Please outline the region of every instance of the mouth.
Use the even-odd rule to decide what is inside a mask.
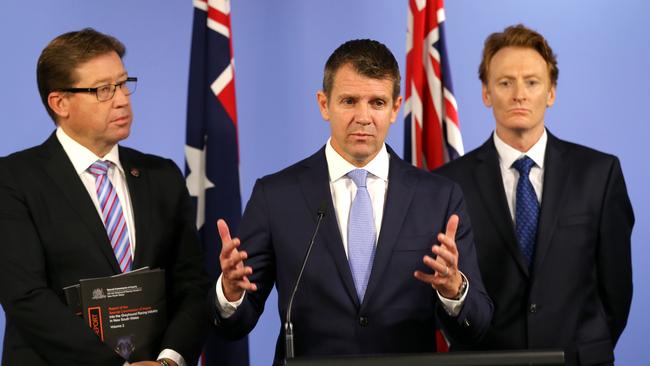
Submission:
[[[130,119],[130,115],[125,115],[113,119],[112,118],[111,123],[123,125],[129,123]]]
[[[531,112],[527,109],[523,108],[513,108],[509,110],[509,113],[514,114],[522,115],[523,114],[527,114]]]

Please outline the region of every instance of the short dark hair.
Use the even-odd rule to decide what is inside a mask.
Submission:
[[[331,55],[325,64],[323,80],[323,92],[329,97],[331,93],[336,72],[343,66],[349,64],[360,74],[370,78],[379,79],[387,79],[393,81],[393,99],[397,99],[400,93],[400,81],[401,79],[398,64],[394,56],[388,48],[383,44],[377,41],[368,39],[358,39],[346,42],[339,46]]]
[[[48,97],[51,92],[71,87],[77,82],[76,67],[98,56],[112,52],[116,52],[121,59],[124,55],[126,50],[124,45],[114,37],[99,32],[91,28],[86,28],[79,31],[65,33],[52,40],[42,51],[37,64],[37,83],[42,102],[51,118],[56,122],[56,115],[48,103]]]
[[[546,40],[540,33],[528,28],[522,24],[506,27],[503,32],[492,33],[485,41],[481,63],[479,67],[479,77],[483,84],[487,85],[488,69],[490,61],[498,51],[506,47],[514,47],[531,48],[538,52],[548,65],[549,74],[552,85],[557,85],[559,73],[556,56]]]

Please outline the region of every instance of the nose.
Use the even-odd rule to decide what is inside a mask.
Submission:
[[[121,106],[128,105],[130,102],[130,96],[126,95],[122,88],[123,87],[117,87],[115,91],[115,93],[113,97],[113,102],[115,106]]]
[[[525,85],[521,82],[515,83],[515,84],[513,92],[513,101],[517,103],[520,103],[526,100],[526,94]]]
[[[366,103],[358,103],[355,112],[355,122],[359,124],[366,125],[371,123],[370,110],[370,106]]]

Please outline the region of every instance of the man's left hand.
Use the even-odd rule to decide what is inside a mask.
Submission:
[[[421,281],[429,284],[441,294],[444,298],[454,299],[458,297],[460,288],[462,283],[462,277],[458,269],[458,252],[455,239],[459,221],[459,217],[455,214],[450,217],[446,228],[446,232],[438,234],[438,240],[441,245],[433,245],[431,250],[435,257],[435,259],[427,255],[424,256],[423,261],[426,266],[432,269],[434,273],[430,274],[419,271],[414,272],[415,278]]]

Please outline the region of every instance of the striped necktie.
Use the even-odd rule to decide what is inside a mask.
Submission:
[[[127,272],[131,270],[132,259],[129,234],[121,204],[116,191],[109,179],[107,175],[111,162],[98,160],[88,168],[88,172],[95,176],[96,192],[102,214],[103,221],[111,244],[120,268],[122,272]]]

